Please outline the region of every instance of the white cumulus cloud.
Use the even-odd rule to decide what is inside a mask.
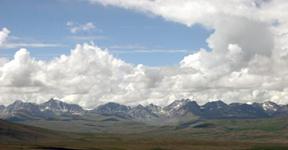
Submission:
[[[282,0],[165,0],[88,0],[93,3],[100,3],[106,6],[115,6],[134,11],[139,11],[145,14],[160,16],[166,20],[176,22],[191,27],[196,24],[201,24],[213,32],[207,40],[209,49],[201,49],[183,58],[178,65],[169,67],[149,67],[142,65],[129,64],[113,56],[106,50],[101,49],[94,45],[84,44],[76,46],[69,55],[63,55],[48,61],[36,60],[30,57],[29,52],[25,49],[18,50],[13,59],[0,61],[0,102],[9,103],[16,99],[23,99],[41,103],[52,97],[62,98],[66,101],[76,103],[86,107],[91,107],[107,101],[114,101],[127,104],[146,103],[166,104],[178,98],[190,98],[202,103],[212,100],[221,99],[227,102],[238,102],[265,101],[270,100],[281,103],[287,103],[288,93],[288,35],[288,15],[286,10],[288,6],[288,1]],[[76,26],[75,33],[82,30],[82,26]],[[72,28],[71,23],[66,24]]]

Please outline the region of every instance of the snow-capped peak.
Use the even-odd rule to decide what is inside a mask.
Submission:
[[[270,101],[268,101],[263,103],[262,102],[262,107],[265,111],[274,112],[278,111],[279,107],[280,106],[275,103]]]
[[[164,109],[168,110],[172,110],[170,109],[176,110],[180,108],[189,102],[191,101],[188,99],[183,99],[181,100],[176,100],[169,105]]]
[[[52,98],[48,101],[42,104],[41,105],[41,111],[45,111],[60,112],[69,112],[75,114],[81,113],[84,110],[78,105],[74,104],[70,104],[63,102],[60,100]]]

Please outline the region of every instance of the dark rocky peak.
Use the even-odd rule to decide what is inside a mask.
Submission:
[[[213,101],[209,102],[204,105],[203,106],[204,109],[212,110],[213,109],[225,109],[229,106],[227,104],[220,100],[216,101]]]
[[[38,108],[38,105],[37,105],[33,103],[28,102],[24,102],[20,100],[16,100],[15,102],[7,106],[7,109],[12,111],[15,110],[25,109]]]
[[[142,120],[153,119],[158,117],[158,115],[154,113],[153,112],[142,105],[137,105],[136,107],[132,107],[132,110],[131,108],[128,114],[133,118],[137,120]]]
[[[131,108],[127,106],[123,105],[113,102],[108,102],[110,103],[107,103],[103,105],[98,106],[95,110],[94,108],[94,112],[96,112],[102,114],[120,113],[124,113],[128,112]]]
[[[154,114],[159,114],[163,113],[164,109],[163,111],[162,107],[152,104],[150,104],[146,106],[146,109],[150,111],[151,112],[156,113]]]
[[[0,105],[0,111],[2,111],[6,108],[5,107],[4,105]]]

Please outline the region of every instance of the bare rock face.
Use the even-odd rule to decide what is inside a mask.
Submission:
[[[80,114],[84,112],[83,108],[78,105],[74,104],[70,104],[63,102],[59,100],[54,99],[50,99],[50,100],[44,103],[40,104],[41,111],[49,111],[51,112],[60,114],[63,113]]]
[[[148,106],[138,105],[133,107],[111,102],[99,106],[92,110],[85,110],[80,106],[76,104],[69,104],[57,99],[51,99],[45,103],[39,104],[29,103],[18,100],[6,107],[0,104],[0,119],[3,119],[15,121],[29,120],[54,119],[75,119],[75,116],[80,117],[88,117],[88,114],[95,114],[105,116],[114,116],[119,118],[146,122],[144,121],[162,122],[166,120],[176,120],[182,117],[189,120],[189,118],[194,117],[208,119],[251,118],[264,118],[282,116],[288,116],[288,105],[279,105],[269,101],[262,103],[254,103],[250,104],[242,103],[235,103],[227,104],[220,100],[208,102],[202,106],[198,105],[196,101],[192,101],[188,99],[176,100],[170,104],[164,107],[162,107],[152,104],[146,105]]]

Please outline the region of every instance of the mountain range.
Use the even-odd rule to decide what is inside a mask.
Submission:
[[[269,101],[262,103],[254,103],[250,104],[242,103],[235,103],[227,104],[220,100],[209,102],[203,105],[200,105],[195,101],[187,99],[177,100],[166,106],[162,107],[152,104],[145,106],[141,105],[133,106],[128,106],[112,102],[101,105],[91,110],[86,110],[76,104],[71,104],[55,99],[51,99],[45,103],[39,104],[25,102],[18,100],[6,107],[0,104],[0,119],[15,121],[36,120],[66,119],[67,120],[84,118],[92,114],[115,117],[123,119],[148,122],[150,121],[157,122],[170,121],[182,119],[196,118],[211,119],[231,119],[235,118],[240,119],[265,118],[288,116],[288,105],[279,105],[273,102]]]

